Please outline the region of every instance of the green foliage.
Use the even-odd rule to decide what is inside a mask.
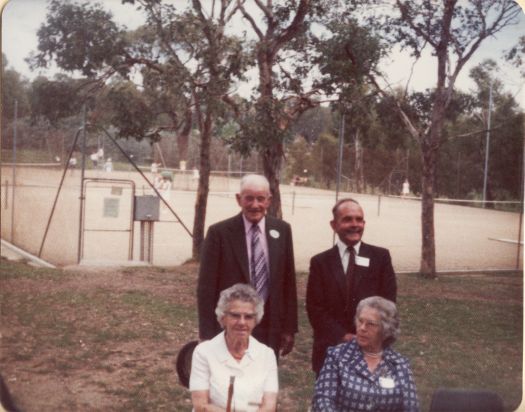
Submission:
[[[372,34],[368,28],[361,26],[355,18],[350,17],[346,19],[339,19],[328,22],[325,27],[329,34],[325,34],[322,38],[313,39],[316,52],[313,62],[319,66],[322,77],[314,84],[329,95],[337,95],[340,101],[345,105],[351,105],[355,100],[355,90],[376,67],[385,50],[378,37]]]
[[[284,105],[281,101],[275,100],[260,99],[254,105],[252,110],[248,111],[244,117],[240,120],[240,127],[234,139],[228,142],[233,149],[244,155],[249,154],[252,149],[263,151],[268,148],[280,146],[290,140],[292,136],[290,129],[281,127],[281,115]]]
[[[34,80],[31,85],[31,116],[35,121],[39,118],[43,118],[50,122],[52,125],[56,126],[59,120],[80,113],[82,103],[79,91],[81,82],[64,76],[60,76],[55,80],[49,80],[45,77],[39,77]]]
[[[118,130],[118,137],[134,137],[138,140],[147,137],[153,141],[161,139],[158,131],[150,131],[148,130],[152,124],[155,117],[153,112],[141,92],[139,92],[134,84],[130,82],[121,82],[110,89],[107,95],[108,102],[113,114],[112,123]]]
[[[49,6],[46,23],[41,26],[37,33],[39,43],[38,48],[39,52],[30,59],[33,67],[45,67],[53,60],[58,67],[67,71],[79,71],[84,75],[89,77],[93,76],[106,66],[112,67],[123,75],[127,74],[127,67],[122,65],[126,45],[124,41],[123,33],[112,20],[112,15],[102,9],[102,4],[87,2],[80,4],[66,2],[59,0],[52,0]]]
[[[517,44],[510,48],[507,52],[505,56],[506,60],[510,61],[515,67],[521,68],[521,72],[524,77],[525,75],[525,61],[524,63],[525,55],[525,36],[521,36],[519,39]]]
[[[2,124],[4,125],[9,122],[13,122],[14,114],[15,101],[17,101],[17,116],[20,118],[26,116],[30,110],[29,103],[28,92],[29,86],[27,81],[16,71],[8,68],[8,62],[6,56],[2,52],[2,83],[1,94],[2,102]]]

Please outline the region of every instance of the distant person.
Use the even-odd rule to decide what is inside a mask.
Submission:
[[[245,284],[237,284],[221,292],[215,312],[217,321],[224,330],[212,339],[200,343],[193,352],[189,387],[195,412],[212,410],[225,411],[228,403],[232,411],[276,411],[278,387],[278,373],[275,353],[271,348],[261,343],[251,335],[256,325],[261,321],[264,311],[264,302],[252,286]],[[229,392],[230,379],[235,377]]]
[[[361,241],[365,226],[364,213],[358,202],[347,197],[338,201],[332,209],[333,220],[329,223],[338,236],[335,246],[313,257],[310,262],[310,271],[307,285],[306,306],[308,317],[313,329],[312,369],[318,374],[324,361],[327,348],[354,339],[356,330],[354,323],[355,310],[359,301],[370,296],[378,295],[395,302],[397,290],[397,285],[389,250],[367,244]]]
[[[151,172],[154,176],[155,175],[158,173],[158,167],[159,165],[155,162],[154,161],[151,165]]]
[[[253,336],[258,340],[273,348],[276,354],[284,356],[292,350],[294,343],[294,335],[298,329],[297,298],[294,259],[291,228],[289,224],[281,220],[266,215],[271,199],[269,184],[265,176],[249,174],[241,179],[240,192],[235,196],[242,212],[235,216],[210,226],[202,247],[197,291],[199,318],[199,331],[201,339],[211,339],[222,330],[213,313],[221,291],[237,283],[247,283],[253,285],[265,303],[263,319],[253,331]]]
[[[162,197],[167,201],[169,201],[171,196],[172,180],[167,176],[161,176],[160,183],[158,189],[161,193]]]
[[[416,388],[409,361],[391,348],[399,333],[399,319],[396,306],[392,301],[376,296],[363,299],[357,306],[355,320],[357,334],[351,341],[330,348],[315,387],[312,408],[312,412],[323,412],[327,411],[350,412],[381,411],[386,412],[419,412],[419,405]]]
[[[95,169],[98,167],[98,156],[96,152],[92,154],[91,153],[90,158],[91,160]]]
[[[408,179],[405,179],[405,180],[402,185],[402,196],[408,196],[410,193],[410,185]]]
[[[112,172],[113,168],[112,159],[110,158],[108,158],[104,164],[104,170],[107,172]]]

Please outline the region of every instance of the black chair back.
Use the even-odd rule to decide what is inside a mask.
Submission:
[[[439,388],[433,394],[429,412],[504,412],[502,399],[496,393],[483,390],[457,389],[453,389]]]

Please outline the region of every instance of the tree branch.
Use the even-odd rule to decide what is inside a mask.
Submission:
[[[242,0],[237,0],[237,5],[242,14],[245,19],[247,19],[250,24],[255,32],[261,41],[262,40],[264,39],[264,35],[261,30],[257,25],[255,21],[252,16],[248,13],[244,7],[243,2],[240,1]]]
[[[274,48],[275,51],[279,50],[282,46],[295,37],[298,32],[303,24],[311,3],[311,0],[301,0],[295,16],[294,18],[288,27],[284,29],[280,36],[277,37]]]

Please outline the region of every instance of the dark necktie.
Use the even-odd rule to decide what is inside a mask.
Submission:
[[[347,248],[349,255],[348,264],[346,272],[347,284],[347,288],[348,294],[347,292],[348,300],[348,305],[350,305],[353,297],[352,295],[353,291],[354,276],[355,262],[355,249],[351,246]]]
[[[261,233],[257,224],[253,224],[251,230],[251,277],[252,283],[261,298],[265,301],[268,295],[268,271],[262,243],[260,237]]]

